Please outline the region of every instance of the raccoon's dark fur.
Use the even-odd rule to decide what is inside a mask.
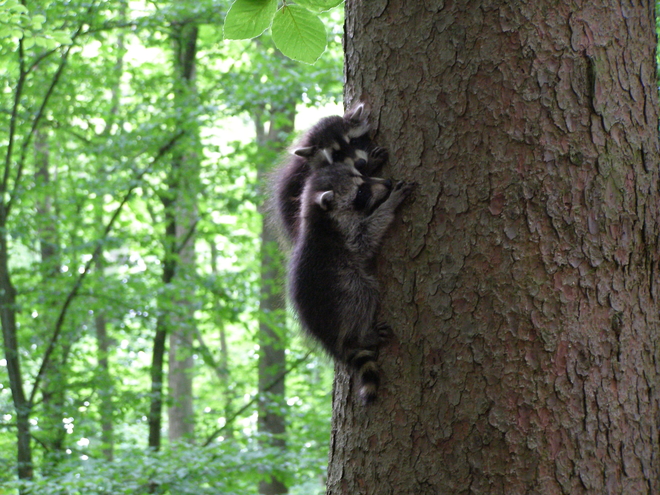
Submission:
[[[380,344],[389,332],[389,326],[375,322],[379,298],[374,259],[386,231],[394,219],[396,209],[410,192],[413,185],[400,182],[393,187],[391,181],[365,176],[351,163],[341,162],[329,163],[321,152],[309,162],[310,170],[302,194],[300,231],[291,254],[288,278],[289,294],[304,329],[317,339],[333,357],[358,370],[361,398],[366,404],[374,400],[379,384],[379,371],[376,361]]]
[[[280,229],[289,243],[293,243],[297,236],[300,220],[300,199],[305,181],[310,173],[310,161],[320,152],[329,163],[341,162],[354,165],[362,174],[371,175],[385,164],[388,157],[387,150],[376,146],[369,135],[368,110],[362,102],[342,116],[334,116],[323,118],[303,135],[285,164],[274,173],[274,208]]]

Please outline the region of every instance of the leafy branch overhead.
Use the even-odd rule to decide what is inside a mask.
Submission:
[[[296,4],[289,4],[285,2],[277,9],[278,0],[235,0],[227,14],[224,27],[224,38],[232,40],[247,39],[261,36],[270,26],[274,43],[283,54],[292,59],[307,63],[312,64],[324,53],[327,43],[327,37],[325,27],[318,14],[333,8],[340,4],[343,0],[297,0]]]
[[[43,25],[46,21],[46,16],[38,14],[31,16],[27,7],[17,0],[5,0],[0,2],[0,39],[4,38],[23,39],[24,49],[28,49],[35,45],[40,46],[49,50],[55,49],[60,44],[65,45],[73,43],[70,37],[64,30],[54,29],[44,29]]]

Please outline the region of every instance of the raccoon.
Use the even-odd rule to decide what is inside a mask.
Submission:
[[[413,189],[413,184],[400,182],[393,186],[390,180],[365,176],[355,167],[355,163],[345,161],[330,163],[325,154],[321,152],[309,162],[310,170],[302,192],[300,231],[291,254],[288,270],[288,283],[289,295],[304,329],[322,344],[325,350],[336,359],[356,369],[359,377],[359,395],[365,404],[372,402],[376,397],[379,381],[379,371],[376,361],[380,344],[391,334],[387,324],[375,322],[379,298],[374,259],[386,231],[394,219],[395,210]]]
[[[300,220],[300,197],[306,180],[310,173],[310,161],[320,152],[328,163],[342,162],[353,165],[362,174],[371,175],[379,170],[386,162],[388,158],[387,150],[374,144],[369,134],[368,111],[363,103],[359,103],[356,107],[347,112],[343,117],[335,116],[323,118],[303,136],[287,161],[273,176],[274,202],[273,208],[275,212],[277,221],[287,244],[293,243],[297,237]]]

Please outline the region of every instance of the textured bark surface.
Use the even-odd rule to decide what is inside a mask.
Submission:
[[[366,409],[360,406],[347,374],[337,373],[328,489],[329,494],[503,494],[660,493],[658,423],[658,130],[654,6],[605,1],[561,2],[346,0],[347,103],[359,97],[369,102],[379,123],[378,143],[389,148],[393,162],[385,174],[420,183],[414,197],[406,203],[384,246],[379,265],[383,296],[382,317],[394,327],[395,339],[381,354],[383,384],[378,403]]]

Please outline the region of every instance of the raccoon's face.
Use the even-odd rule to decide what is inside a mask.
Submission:
[[[346,133],[340,136],[337,140],[333,142],[331,147],[322,150],[326,156],[330,155],[330,162],[335,163],[343,162],[348,165],[351,165],[358,169],[362,169],[366,166],[369,155],[369,149],[373,147],[372,142],[368,134],[368,128],[350,128]]]
[[[365,166],[369,156],[369,152],[373,145],[369,135],[370,127],[366,119],[362,104],[357,109],[342,117],[335,116],[322,119],[308,135],[308,145],[297,149],[293,152],[302,157],[310,158],[318,152],[322,153],[327,161],[331,163],[343,163],[360,168]]]
[[[353,216],[364,217],[369,215],[388,198],[392,188],[391,180],[364,176],[350,163],[343,162],[332,167],[326,167],[317,171],[318,175],[315,184],[315,203],[335,217]]]

